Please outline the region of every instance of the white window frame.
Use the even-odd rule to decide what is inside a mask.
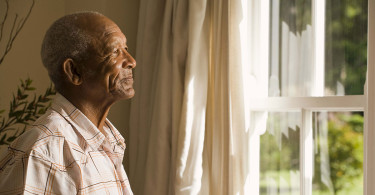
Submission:
[[[367,77],[363,95],[329,96],[324,96],[323,88],[318,86],[324,86],[324,48],[324,31],[325,13],[322,13],[325,7],[325,0],[312,0],[313,18],[313,29],[315,36],[315,73],[316,82],[314,86],[314,93],[322,97],[276,97],[258,98],[250,99],[249,111],[300,111],[302,114],[302,120],[300,142],[301,147],[300,154],[300,160],[301,164],[300,171],[301,175],[300,184],[301,185],[300,192],[301,195],[312,195],[312,176],[313,164],[312,159],[313,155],[312,144],[312,112],[317,111],[363,111],[365,116],[364,125],[364,162],[363,166],[364,176],[364,185],[363,187],[365,195],[371,195],[375,194],[375,166],[375,84],[375,0],[368,0],[368,44],[367,67]],[[256,156],[259,160],[259,153],[260,147],[259,137],[249,138],[254,141],[250,147],[253,160]],[[252,161],[252,177],[259,177],[259,162]],[[263,13],[269,13],[271,10],[263,5]],[[258,189],[251,189],[252,194],[259,194],[259,186]],[[259,178],[255,183],[259,185]],[[315,13],[319,10],[319,14]],[[269,2],[264,5],[269,5]]]
[[[364,194],[367,195],[375,194],[375,185],[372,183],[375,182],[375,152],[374,154],[375,148],[375,110],[375,0],[369,0],[368,7],[368,46],[367,61],[368,59],[367,68],[367,76],[365,90],[366,105],[365,106],[365,118],[364,147]]]

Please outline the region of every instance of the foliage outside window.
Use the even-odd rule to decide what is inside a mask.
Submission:
[[[269,85],[269,97],[274,97],[285,100],[291,97],[312,97],[316,96],[333,97],[358,95],[363,96],[366,77],[367,63],[367,16],[368,0],[325,0],[324,23],[324,48],[319,50],[324,51],[322,64],[315,63],[313,42],[317,39],[315,32],[317,25],[315,16],[319,13],[313,7],[317,1],[311,0],[271,0],[271,21]],[[302,131],[310,132],[305,128],[312,128],[312,172],[313,176],[311,191],[312,195],[345,194],[363,194],[364,130],[364,110],[351,109],[344,109],[345,105],[337,109],[346,111],[305,109],[302,104],[299,110],[282,110],[275,112],[268,112],[267,129],[260,137],[260,186],[259,190],[260,194],[298,194],[303,191],[301,185],[306,185],[301,181],[304,162],[300,159],[309,160],[309,157],[304,157],[306,148]],[[316,66],[322,66],[322,92],[320,96],[313,93]],[[306,126],[306,119],[311,122],[311,126]]]

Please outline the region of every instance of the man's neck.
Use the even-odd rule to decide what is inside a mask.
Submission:
[[[111,106],[114,103],[108,102],[104,100],[93,99],[93,97],[82,97],[82,95],[76,95],[76,93],[70,94],[61,94],[69,101],[87,117],[99,130],[103,132],[103,127],[105,123],[108,114]]]
[[[80,104],[75,105],[96,127],[101,131],[103,132],[103,127],[105,123],[107,116],[109,112],[110,106],[101,108],[94,106],[96,105],[91,104],[88,102],[83,102]]]

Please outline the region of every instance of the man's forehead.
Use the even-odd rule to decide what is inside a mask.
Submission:
[[[82,15],[84,16],[80,16],[77,20],[77,25],[78,25],[84,30],[93,35],[103,37],[101,36],[106,36],[106,35],[117,31],[122,32],[119,28],[113,21],[102,15]]]
[[[113,23],[115,25],[109,25],[105,26],[103,30],[101,31],[103,32],[100,32],[102,37],[107,37],[113,34],[117,34],[121,35],[125,37],[122,32],[117,25]]]

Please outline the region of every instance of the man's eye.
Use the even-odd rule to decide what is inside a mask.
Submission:
[[[120,53],[120,50],[118,49],[113,50],[113,53],[111,54],[113,57],[117,57]]]

